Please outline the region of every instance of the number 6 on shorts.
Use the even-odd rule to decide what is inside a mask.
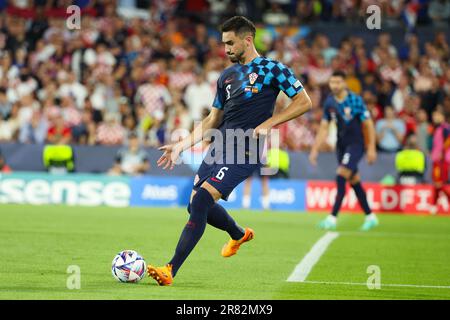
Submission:
[[[227,167],[222,167],[217,174],[216,177],[218,180],[222,180],[225,174],[224,170],[225,171],[228,171],[229,168]]]

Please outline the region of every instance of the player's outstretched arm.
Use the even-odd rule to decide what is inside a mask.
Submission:
[[[284,109],[280,112],[274,115],[258,126],[254,131],[253,135],[255,138],[259,135],[267,135],[271,128],[288,121],[298,117],[309,111],[312,107],[312,103],[310,98],[304,89],[293,97],[291,103]]]
[[[164,166],[163,169],[171,168],[169,169],[172,170],[179,156],[184,150],[188,149],[202,140],[205,135],[210,129],[217,128],[222,121],[223,114],[223,110],[216,108],[212,108],[212,109],[208,116],[200,122],[188,136],[178,142],[162,146],[158,149],[164,151],[163,155],[160,158],[157,162],[157,166]]]
[[[376,136],[375,131],[374,124],[372,119],[368,118],[362,122],[364,131],[367,135],[367,160],[369,164],[371,164],[375,162],[377,157],[376,148]]]
[[[329,126],[329,121],[325,119],[322,119],[320,125],[316,138],[309,157],[310,163],[315,166],[317,165],[317,159],[319,151],[320,148],[327,138]]]

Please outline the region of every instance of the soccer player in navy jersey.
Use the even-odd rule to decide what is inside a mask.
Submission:
[[[207,223],[228,233],[231,239],[223,247],[221,253],[224,258],[235,255],[241,245],[254,238],[254,230],[240,227],[221,205],[216,202],[221,198],[225,200],[236,186],[262,167],[261,150],[259,141],[264,140],[271,128],[297,117],[310,110],[312,106],[311,101],[300,82],[289,68],[279,62],[260,56],[254,47],[255,25],[243,16],[236,16],[226,21],[221,27],[222,37],[226,52],[233,65],[223,71],[217,82],[217,91],[210,114],[184,139],[179,142],[160,147],[164,152],[157,164],[165,169],[173,167],[182,152],[207,137],[207,130],[218,129],[222,136],[221,140],[214,135],[212,144],[195,177],[191,199],[187,209],[190,214],[189,219],[182,232],[173,257],[165,266],[160,267],[148,266],[148,274],[157,281],[159,285],[170,285],[181,266],[202,236]],[[292,99],[290,105],[281,112],[273,116],[275,101],[281,90]],[[236,130],[251,131],[250,135],[244,139],[234,139],[233,134]],[[245,150],[244,163],[237,162],[235,156],[241,147]],[[249,160],[256,155],[256,161]]]
[[[335,71],[330,78],[329,85],[331,92],[324,102],[323,115],[319,130],[313,147],[310,154],[310,161],[313,165],[317,165],[318,152],[320,147],[326,139],[330,121],[334,121],[337,126],[337,144],[336,146],[337,158],[339,164],[336,174],[337,193],[331,214],[318,225],[321,229],[332,230],[336,229],[337,223],[337,216],[341,206],[346,190],[346,182],[350,183],[366,216],[364,223],[360,230],[367,231],[377,226],[378,222],[376,215],[372,213],[367,200],[365,191],[360,182],[360,176],[358,172],[358,163],[362,158],[367,147],[367,160],[370,165],[376,161],[375,131],[373,122],[362,98],[346,88],[345,75],[342,71]],[[367,142],[365,137],[364,132],[367,134]]]

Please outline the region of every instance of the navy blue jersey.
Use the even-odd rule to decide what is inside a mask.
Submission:
[[[337,145],[342,148],[352,144],[357,144],[364,145],[364,138],[362,130],[362,121],[363,121],[371,117],[362,98],[349,90],[347,96],[342,102],[338,102],[332,94],[327,97],[324,103],[323,118],[328,121],[335,121],[337,126]]]
[[[224,70],[217,82],[217,91],[213,106],[224,111],[223,119],[219,128],[224,137],[225,148],[221,152],[212,145],[197,173],[194,187],[196,191],[206,181],[220,192],[222,198],[226,200],[236,186],[253,174],[253,172],[261,167],[261,151],[259,147],[261,140],[256,142],[256,149],[252,149],[255,144],[246,142],[255,142],[250,135],[243,139],[230,141],[227,136],[227,129],[238,130],[252,134],[252,130],[272,116],[277,96],[281,89],[289,98],[293,97],[303,89],[302,85],[290,69],[281,63],[262,57],[258,57],[247,64],[236,64]],[[244,146],[247,159],[244,159],[244,163],[236,162],[238,153],[233,153],[240,146]],[[252,163],[250,157],[253,153],[257,155],[257,161]],[[229,160],[228,158],[230,149],[235,157]],[[207,162],[210,154],[215,161]]]
[[[246,64],[236,64],[224,70],[217,82],[217,92],[213,103],[213,107],[224,110],[223,121],[219,129],[243,129],[244,131],[255,128],[266,120],[272,116],[276,99],[280,91],[283,91],[288,97],[292,98],[303,89],[301,82],[296,78],[293,72],[282,63],[263,57],[258,57]]]

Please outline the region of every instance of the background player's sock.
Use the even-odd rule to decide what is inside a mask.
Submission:
[[[250,208],[251,201],[251,197],[248,195],[244,195],[243,197],[242,204],[244,209],[246,209]]]
[[[368,213],[370,214],[366,214],[365,220],[366,220],[368,221],[377,219],[375,214],[373,213]]]
[[[337,174],[336,178],[337,188],[337,192],[334,204],[332,210],[331,215],[332,215],[336,217],[341,207],[342,202],[345,195],[346,179],[342,176]]]
[[[183,230],[176,248],[175,254],[169,263],[172,265],[172,271],[174,277],[178,270],[203,235],[206,226],[208,213],[215,203],[214,199],[208,191],[202,188],[200,188],[193,198],[191,203],[190,210],[191,212],[189,220]]]
[[[227,232],[233,240],[238,240],[242,238],[245,234],[245,232],[235,221],[219,203],[215,203],[212,207],[208,212],[207,223],[219,229]]]
[[[262,202],[262,206],[264,210],[268,210],[270,207],[270,199],[269,195],[264,195],[261,200]]]
[[[352,187],[356,195],[360,205],[367,216],[371,214],[371,210],[368,203],[366,193],[362,186],[360,182],[358,182],[354,184],[353,183]]]

